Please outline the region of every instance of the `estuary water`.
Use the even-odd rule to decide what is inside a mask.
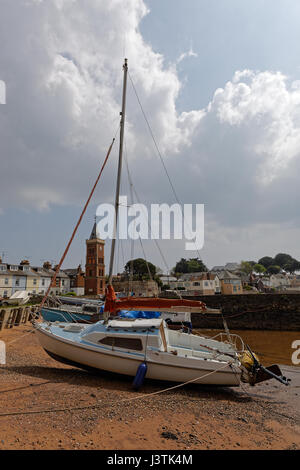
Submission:
[[[264,330],[260,331],[256,330],[230,330],[230,333],[239,335],[243,339],[244,343],[249,345],[252,350],[257,354],[264,365],[278,364],[287,365],[295,365],[292,361],[292,355],[297,350],[292,348],[293,342],[298,340],[299,342],[297,349],[300,349],[300,331],[270,331]],[[197,331],[203,333],[208,336],[213,336],[221,331],[219,330],[211,330],[197,329]],[[300,352],[297,357],[300,358]],[[300,364],[298,366],[300,370]]]

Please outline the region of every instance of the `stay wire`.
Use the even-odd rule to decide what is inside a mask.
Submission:
[[[129,71],[128,72],[128,73],[134,92],[142,112],[144,118],[151,136],[163,167],[170,185],[171,187],[176,200],[179,205],[182,206],[178,197],[170,176],[159,148],[153,132],[148,119],[144,110],[142,104],[140,100],[135,86],[132,78]],[[195,250],[197,253],[200,260],[201,256],[195,242]],[[188,227],[190,231],[191,234],[191,229],[188,225]]]

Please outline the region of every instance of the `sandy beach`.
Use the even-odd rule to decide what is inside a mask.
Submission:
[[[30,324],[0,332],[0,339],[7,344],[7,365],[0,367],[0,449],[100,449],[113,450],[148,449],[152,450],[183,449],[195,450],[216,449],[300,449],[300,367],[282,366],[283,371],[292,381],[288,388],[273,380],[253,387],[246,385],[237,388],[209,387],[191,385],[154,395],[149,395],[173,385],[168,383],[146,381],[140,393],[133,391],[131,385],[132,379],[105,373],[94,374],[55,362],[40,348]]]

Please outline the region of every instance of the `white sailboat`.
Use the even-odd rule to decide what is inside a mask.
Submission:
[[[150,379],[163,380],[174,382],[185,382],[192,381],[196,383],[235,386],[239,385],[242,371],[239,357],[232,345],[186,333],[170,330],[162,319],[137,319],[133,320],[109,320],[105,325],[102,321],[92,325],[57,323],[37,325],[36,332],[41,345],[50,356],[57,360],[81,367],[89,367],[135,377],[141,364],[147,364],[146,377]]]
[[[234,340],[235,335],[226,334],[226,340],[222,341],[193,334],[170,330],[163,318],[153,319],[130,319],[118,318],[118,312],[125,309],[161,312],[166,317],[182,314],[189,315],[193,312],[203,313],[207,310],[204,302],[178,299],[138,298],[117,299],[112,284],[115,243],[115,236],[112,241],[108,283],[104,311],[104,320],[91,325],[54,322],[35,322],[35,330],[41,345],[49,355],[58,360],[84,368],[89,367],[135,377],[134,382],[135,387],[139,388],[145,378],[183,383],[192,382],[199,384],[210,384],[232,386],[239,386],[241,379],[252,384],[274,377],[287,385],[288,381],[282,375],[277,365],[265,370],[259,363],[256,356],[250,351],[245,351],[242,339],[239,348]],[[125,58],[121,121],[119,158],[115,205],[115,232],[117,227],[124,133],[127,77],[128,66]]]

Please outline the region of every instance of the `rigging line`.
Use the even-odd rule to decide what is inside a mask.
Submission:
[[[127,155],[127,150],[126,141],[125,143],[125,160],[127,169],[128,179],[130,187],[131,201],[131,205],[135,204],[134,203],[133,190],[133,184],[129,169],[129,167]],[[139,239],[144,257],[146,264],[148,272],[149,278],[152,282],[153,280],[152,276],[147,259],[140,234],[139,235]],[[133,265],[133,258],[132,260],[132,267]],[[132,240],[132,244],[134,241],[135,240]]]
[[[69,250],[71,244],[74,238],[78,228],[80,224],[85,213],[89,203],[93,195],[107,162],[112,149],[113,145],[115,141],[115,137],[114,137],[106,155],[104,162],[102,165],[101,169],[92,189],[83,209],[75,227],[65,250],[61,258],[59,263],[56,268],[55,273],[52,279],[45,295],[39,307],[40,312],[43,307],[48,296],[52,286],[55,285],[57,275],[60,269]],[[116,133],[117,135],[118,129]]]
[[[134,202],[133,197],[133,188],[132,181],[130,177],[128,162],[127,153],[127,148],[126,141],[124,138],[125,152],[124,157],[126,165],[128,181],[130,194],[130,205],[127,207],[132,207]],[[128,287],[129,293],[133,291],[133,269],[134,249],[134,240],[132,237],[131,242],[130,265],[130,270]],[[135,219],[134,221],[134,230],[135,228]]]
[[[159,245],[157,240],[153,237],[153,234],[150,222],[149,221],[147,217],[147,219],[148,227],[150,231],[151,235],[151,237],[154,241],[154,243],[155,243],[163,261],[168,272],[170,269],[166,260]],[[140,205],[140,200],[136,191],[135,187],[133,185],[133,190],[136,198]]]
[[[124,270],[125,264],[125,260],[123,248],[123,244],[121,238],[120,241],[121,251],[123,263],[123,272]]]
[[[146,218],[148,227],[151,235],[151,239],[153,239],[159,252],[167,270],[168,271],[170,271],[169,267],[157,241],[153,236],[151,225],[149,222],[147,214],[146,213]],[[144,207],[141,203],[131,177],[131,175],[130,178],[132,186],[132,189],[134,193],[136,199],[139,204]],[[127,153],[126,140],[125,142],[125,160],[128,170],[128,175],[130,175],[128,165]]]
[[[163,157],[161,153],[155,138],[151,127],[146,115],[134,84],[130,74],[128,70],[128,74],[135,94],[145,120],[149,131],[160,159],[166,174],[176,200],[179,205],[182,206],[178,197],[174,186],[172,182],[164,161]],[[199,251],[196,247],[196,241],[195,244],[195,250],[197,253],[200,260],[201,256]],[[188,227],[191,234],[191,230],[189,226]],[[183,217],[184,219],[184,214]]]
[[[150,270],[149,265],[147,261],[146,255],[144,249],[141,237],[139,235],[139,239],[141,247],[143,253],[147,268],[149,277],[152,282],[153,280],[152,275]]]

